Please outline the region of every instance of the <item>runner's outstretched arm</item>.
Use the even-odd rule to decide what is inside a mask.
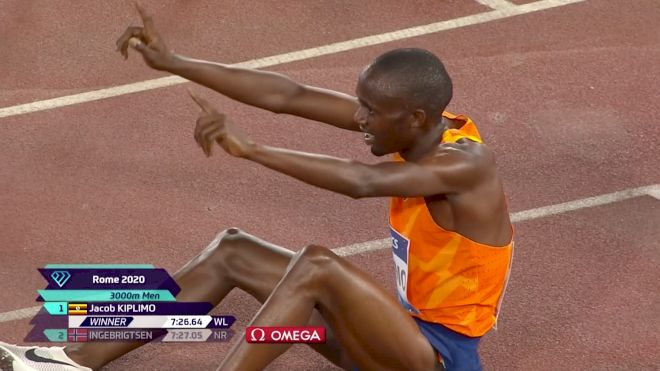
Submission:
[[[438,151],[433,157],[417,162],[383,162],[376,164],[366,164],[355,161],[328,156],[260,145],[253,142],[223,114],[214,109],[207,101],[191,93],[193,99],[202,108],[195,130],[195,140],[209,157],[213,143],[217,142],[226,152],[236,157],[248,159],[312,185],[355,198],[396,196],[401,197],[422,197],[435,195],[456,193],[474,186],[494,173],[489,167],[491,159],[488,151],[483,149],[483,155],[461,150],[451,145],[446,145],[445,151]]]
[[[207,87],[237,101],[277,113],[289,114],[329,124],[346,130],[361,131],[353,118],[359,104],[355,97],[342,93],[298,83],[281,74],[253,69],[234,67],[229,65],[193,59],[174,54],[168,48],[155,28],[152,17],[138,4],[138,10],[143,22],[144,27],[130,26],[117,41],[117,49],[127,59],[129,46],[141,53],[147,65],[155,69],[172,73]]]

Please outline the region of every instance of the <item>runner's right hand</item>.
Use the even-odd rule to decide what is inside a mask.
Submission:
[[[194,132],[194,137],[199,146],[202,148],[207,157],[211,155],[212,143],[217,142],[225,152],[236,157],[246,157],[256,144],[238,127],[225,115],[219,112],[208,102],[191,91],[189,91],[192,98],[200,107],[201,111],[197,120]]]
[[[128,57],[128,48],[129,46],[141,53],[147,65],[157,70],[163,70],[167,68],[173,59],[173,53],[168,49],[155,29],[152,17],[148,14],[140,4],[136,4],[137,9],[143,23],[144,27],[134,26],[129,26],[117,41],[117,51],[121,52],[125,59]]]

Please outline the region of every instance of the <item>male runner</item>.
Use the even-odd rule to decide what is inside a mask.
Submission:
[[[496,172],[494,155],[482,142],[474,123],[468,118],[443,112],[452,97],[452,83],[440,60],[428,51],[417,49],[397,49],[381,55],[360,74],[355,97],[297,83],[281,75],[185,58],[171,53],[155,29],[151,18],[139,7],[144,27],[129,27],[116,43],[126,58],[129,45],[141,53],[149,67],[174,73],[239,101],[279,113],[291,114],[364,133],[365,141],[375,156],[394,154],[394,160],[371,165],[343,159],[271,147],[255,143],[203,99],[192,95],[202,109],[195,130],[195,138],[208,157],[215,142],[229,154],[256,162],[309,184],[353,197],[390,197],[390,228],[396,272],[398,301],[358,267],[321,246],[311,245],[296,253],[233,228],[222,231],[208,247],[174,275],[181,291],[176,300],[218,303],[234,288],[242,289],[264,304],[250,324],[257,326],[326,326],[329,335],[327,343],[311,346],[332,362],[345,369],[376,370],[481,370],[477,349],[480,337],[494,326],[510,268],[513,234],[502,184]],[[84,343],[61,348],[18,347],[0,343],[0,365],[10,365],[15,370],[95,370],[142,344],[112,343]],[[289,347],[284,344],[249,344],[239,339],[220,366],[220,370],[261,370]]]

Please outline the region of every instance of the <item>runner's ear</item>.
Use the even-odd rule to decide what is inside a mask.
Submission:
[[[411,117],[412,122],[411,123],[411,127],[413,128],[417,128],[421,127],[426,123],[427,115],[425,111],[421,109],[417,109],[412,112]]]

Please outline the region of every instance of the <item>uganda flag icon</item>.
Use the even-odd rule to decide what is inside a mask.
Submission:
[[[87,313],[87,304],[81,303],[69,303],[68,306],[68,314],[71,315],[86,315]]]

